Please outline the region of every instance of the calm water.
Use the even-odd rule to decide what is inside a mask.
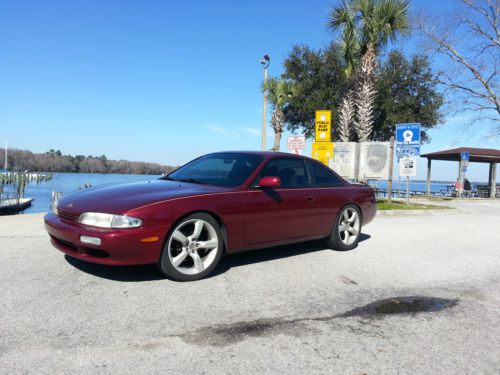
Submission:
[[[26,188],[25,197],[35,198],[31,206],[22,213],[27,213],[46,212],[50,210],[51,191],[56,191],[66,193],[76,190],[86,184],[94,186],[111,183],[116,183],[147,180],[159,178],[161,176],[145,175],[117,174],[94,174],[72,173],[55,173],[50,181],[33,184],[29,184]],[[431,182],[431,192],[439,192],[446,189],[446,186],[453,182]],[[424,192],[426,188],[426,183],[421,181],[410,182],[410,191],[420,191]],[[400,184],[397,179],[393,181],[393,190],[405,190],[405,180],[402,179]],[[381,189],[387,189],[387,181],[371,181],[370,184]],[[11,191],[12,186],[6,186],[5,191]]]
[[[161,176],[124,174],[95,174],[73,173],[54,173],[52,180],[44,182],[30,184],[26,186],[25,197],[30,198],[34,198],[31,207],[27,208],[23,213],[27,213],[46,212],[50,210],[50,203],[52,191],[56,191],[66,193],[76,190],[86,184],[94,186],[111,183],[115,183],[147,180],[159,178]],[[7,192],[12,191],[13,186],[5,186],[4,189]]]

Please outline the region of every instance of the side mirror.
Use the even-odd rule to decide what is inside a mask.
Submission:
[[[276,188],[280,187],[281,183],[281,181],[279,177],[271,176],[268,176],[261,178],[258,185],[262,188]]]

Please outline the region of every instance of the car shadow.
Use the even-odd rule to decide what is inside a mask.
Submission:
[[[226,272],[232,268],[243,266],[256,263],[271,261],[324,250],[328,250],[322,241],[310,241],[305,242],[250,251],[233,254],[223,257],[217,267],[207,278],[216,277]],[[115,281],[128,282],[136,282],[162,280],[166,278],[154,264],[148,265],[126,266],[110,266],[97,264],[86,262],[65,254],[65,260],[72,266],[86,273],[99,277]],[[359,240],[361,242],[370,238],[370,235],[362,233]],[[349,252],[357,251],[357,247]]]
[[[337,251],[326,248],[324,242],[319,240],[272,247],[233,254],[228,255],[222,258],[218,266],[207,278],[215,277],[226,272],[232,268],[257,263],[271,261],[324,250],[329,250],[341,253],[345,251]],[[360,234],[359,243],[372,237],[370,235],[362,233]],[[355,251],[359,248],[356,248],[345,252]]]
[[[110,266],[86,262],[68,255],[65,255],[65,259],[69,264],[83,272],[99,277],[116,281],[129,282],[151,281],[165,279],[165,277],[154,264],[130,266]]]

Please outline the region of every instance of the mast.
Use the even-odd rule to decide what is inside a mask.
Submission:
[[[8,165],[7,156],[7,147],[8,149],[7,141],[5,141],[5,153],[4,168],[6,172],[7,170]]]

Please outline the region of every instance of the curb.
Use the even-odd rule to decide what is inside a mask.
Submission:
[[[453,209],[445,209],[411,210],[377,210],[377,216],[397,216],[401,217],[408,216],[440,216],[450,214],[461,214],[460,210],[455,208]]]

